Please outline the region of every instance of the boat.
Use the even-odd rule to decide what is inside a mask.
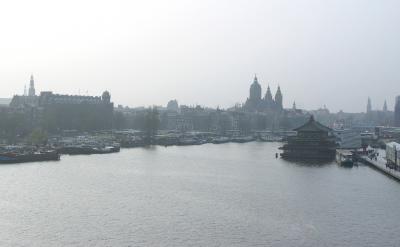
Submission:
[[[225,143],[230,142],[231,139],[228,137],[215,137],[217,138],[213,138],[211,141],[211,143],[216,144],[221,144]]]
[[[256,139],[252,136],[245,136],[241,137],[237,137],[231,139],[233,140],[230,141],[237,143],[245,143],[254,141]]]
[[[347,167],[352,167],[354,163],[353,158],[353,154],[351,151],[347,150],[337,150],[336,153],[336,161],[340,166]]]
[[[62,154],[76,155],[83,154],[106,154],[110,153],[119,152],[120,150],[120,145],[118,144],[114,144],[106,146],[100,145],[96,146],[92,145],[77,145],[65,146],[58,149],[58,151]]]
[[[195,138],[189,137],[186,137],[179,139],[178,145],[182,146],[191,145],[198,145],[203,144],[200,141]]]
[[[9,164],[22,163],[40,161],[56,161],[60,160],[60,155],[57,151],[53,150],[48,150],[50,151],[43,151],[31,153],[18,153],[12,152],[0,153],[0,164]]]

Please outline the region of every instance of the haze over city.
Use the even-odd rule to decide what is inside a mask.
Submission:
[[[268,83],[274,92],[279,84],[284,96],[284,107],[290,107],[294,100],[299,108],[316,109],[325,105],[332,111],[342,110],[352,112],[365,111],[368,95],[372,98],[373,108],[381,109],[386,98],[389,110],[393,110],[395,97],[399,92],[400,76],[398,66],[400,35],[398,31],[400,2],[387,0],[381,1],[283,1],[177,1],[66,1],[60,2],[39,0],[35,1],[9,1],[0,5],[0,26],[3,34],[0,43],[0,98],[9,98],[16,94],[22,94],[25,83],[28,87],[30,74],[34,73],[37,91],[52,91],[62,93],[100,95],[105,90],[110,90],[114,103],[131,106],[165,105],[170,99],[177,99],[181,104],[229,107],[246,100],[255,72],[265,92]]]

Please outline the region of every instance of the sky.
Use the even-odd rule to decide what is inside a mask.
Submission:
[[[332,111],[360,112],[365,111],[368,95],[372,100],[373,109],[381,109],[386,98],[390,111],[394,106],[395,96],[400,94],[400,1],[396,0],[171,0],[122,1],[118,0],[95,1],[75,0],[64,1],[48,0],[14,0],[0,2],[0,98],[9,98],[16,94],[22,94],[31,74],[35,77],[36,91],[52,91],[56,93],[100,95],[105,90],[110,91],[113,103],[132,106],[166,105],[170,99],[177,99],[180,104],[226,108],[245,101],[249,93],[249,87],[256,73],[263,88],[263,95],[268,84],[274,94],[278,85],[282,88],[284,107],[291,107],[294,100],[299,109],[318,109],[325,105]]]

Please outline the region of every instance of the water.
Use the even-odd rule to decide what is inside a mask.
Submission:
[[[291,163],[275,158],[279,143],[248,143],[178,147],[163,147],[126,149],[117,154],[82,156],[63,156],[62,161],[0,166],[0,246],[319,246],[400,246],[400,183],[366,166],[350,169],[340,168],[335,163],[318,166],[309,166]]]

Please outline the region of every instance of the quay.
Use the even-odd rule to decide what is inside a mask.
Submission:
[[[379,170],[387,175],[392,177],[400,181],[400,171],[387,167],[386,163],[386,159],[382,158],[380,153],[378,157],[374,158],[371,158],[366,155],[359,155],[357,159]]]

